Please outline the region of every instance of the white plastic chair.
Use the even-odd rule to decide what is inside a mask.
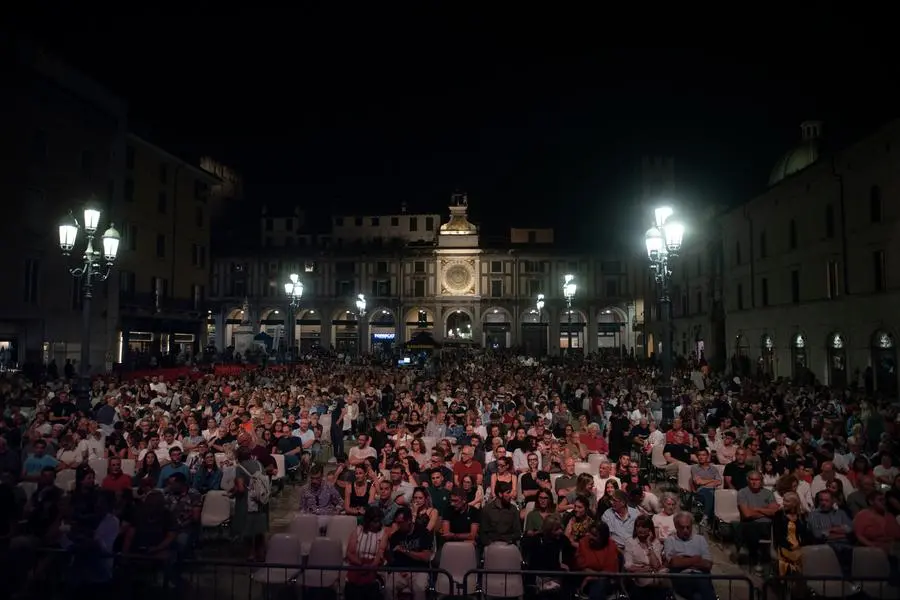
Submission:
[[[436,445],[439,440],[434,437],[423,437],[422,440],[425,446],[426,454],[429,454]]]
[[[524,496],[522,488],[522,480],[525,474],[526,473],[521,473],[518,475],[517,486],[517,498],[516,500],[520,503],[524,501]]]
[[[651,464],[657,477],[665,477],[665,471],[667,464],[664,454],[664,444],[657,444],[651,448]]]
[[[737,500],[737,491],[729,489],[716,489],[714,492],[714,512],[716,519],[723,523],[728,523],[739,522],[741,518]]]
[[[579,475],[583,473],[591,474],[591,464],[588,462],[576,462],[575,467],[575,475]]]
[[[871,578],[879,578],[883,581],[859,581],[865,596],[885,600],[900,598],[900,588],[888,584],[887,579],[890,574],[890,565],[887,554],[882,549],[871,547],[855,547],[853,551],[852,568],[852,577],[856,579]]]
[[[57,473],[55,481],[56,486],[66,492],[70,492],[74,490],[76,477],[76,469],[65,469]]]
[[[516,574],[502,574],[496,573],[484,575],[484,592],[487,597],[504,598],[519,597],[524,595],[524,582],[521,574],[522,556],[518,547],[514,545],[501,543],[492,543],[484,549],[484,569],[489,571],[494,570],[512,572]]]
[[[724,482],[724,477],[725,465],[717,464],[712,465],[714,466],[719,473],[720,477]]]
[[[319,423],[322,427],[323,433],[326,437],[330,431],[331,427],[332,417],[330,413],[319,416]]]
[[[95,459],[90,459],[88,463],[90,468],[95,472],[95,480],[98,485],[102,483],[103,479],[108,475],[108,460],[104,458],[99,458]]]
[[[213,490],[207,493],[204,497],[204,501],[201,512],[201,526],[213,528],[222,526],[230,520],[231,516],[231,500],[224,491]]]
[[[26,498],[26,502],[30,501],[31,497],[37,489],[37,482],[23,481],[18,483],[18,487],[22,490]]]
[[[136,461],[133,459],[122,459],[121,463],[122,471],[123,473],[133,477],[136,472]]]
[[[251,578],[258,583],[266,584],[283,585],[295,579],[301,568],[302,559],[300,537],[291,533],[273,535],[268,542],[265,562],[270,564],[289,565],[296,565],[296,568],[272,567],[263,567],[252,573]]]
[[[312,542],[307,565],[297,583],[302,587],[319,588],[326,588],[334,586],[340,578],[341,573],[337,570],[324,570],[315,567],[334,567],[344,565],[344,553],[340,541],[332,539],[319,537]]]
[[[691,466],[684,463],[678,463],[678,478],[677,483],[678,487],[682,492],[693,493],[691,473]]]
[[[227,466],[222,468],[221,467],[222,474],[222,478],[220,486],[222,490],[229,490],[233,488],[236,474],[236,467],[232,466]]]
[[[320,536],[319,519],[317,515],[309,514],[297,514],[289,525],[288,532],[297,536],[301,541],[302,556],[308,556],[311,548],[312,540]]]
[[[600,465],[607,460],[607,456],[604,454],[600,454],[594,453],[588,455],[587,461],[590,466],[590,473],[593,474],[598,473]]]
[[[345,555],[349,539],[352,534],[356,529],[358,524],[357,517],[346,515],[335,515],[329,520],[326,530],[326,537],[333,540],[339,541],[343,550],[342,558]]]
[[[453,596],[465,585],[463,595],[474,595],[477,577],[471,576],[466,579],[465,575],[471,570],[478,569],[475,547],[471,542],[448,542],[442,547],[439,568],[449,573],[452,578],[454,589],[450,589],[450,582],[445,573],[438,573],[435,584],[435,588],[438,594]]]
[[[807,586],[817,595],[827,598],[846,598],[859,593],[859,586],[851,582],[834,580],[826,581],[817,578],[840,576],[842,572],[838,559],[833,549],[827,543],[802,547],[802,573],[806,581]]]
[[[276,481],[282,479],[286,476],[286,468],[284,455],[280,454],[271,454],[276,464],[276,473],[272,480]]]

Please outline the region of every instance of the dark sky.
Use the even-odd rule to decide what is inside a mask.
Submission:
[[[828,138],[849,140],[896,113],[898,86],[881,89],[879,81],[897,82],[898,63],[876,49],[815,50],[776,46],[764,50],[630,49],[562,45],[564,39],[504,34],[504,29],[462,23],[448,15],[409,15],[406,21],[361,16],[353,21],[307,10],[231,17],[192,13],[183,7],[176,17],[161,11],[115,20],[63,15],[57,27],[41,27],[38,35],[72,62],[130,100],[133,118],[152,127],[152,139],[161,145],[208,152],[243,171],[252,202],[349,214],[394,212],[404,200],[412,211],[446,212],[448,196],[456,189],[468,191],[474,219],[496,230],[515,224],[553,224],[600,249],[609,240],[633,242],[642,236],[633,207],[640,155],[675,156],[679,199],[695,205],[736,203],[763,189],[776,158],[799,139],[800,120],[823,119]]]

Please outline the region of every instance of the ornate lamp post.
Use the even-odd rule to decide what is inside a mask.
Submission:
[[[674,356],[670,288],[672,273],[670,266],[670,260],[676,257],[682,245],[684,234],[684,225],[672,219],[674,212],[672,208],[665,206],[656,209],[654,213],[655,223],[646,233],[645,240],[650,269],[655,279],[663,332],[662,349],[662,380],[659,390],[663,407],[663,425],[668,426],[674,418],[674,406],[672,396],[672,371]]]
[[[82,389],[79,398],[79,402],[90,402],[90,333],[91,305],[94,284],[107,280],[116,258],[120,240],[120,236],[111,223],[109,228],[102,234],[102,251],[95,248],[95,240],[102,212],[96,207],[96,203],[93,199],[83,210],[83,220],[80,224],[71,212],[59,225],[59,245],[64,256],[69,257],[76,244],[79,232],[83,230],[86,243],[80,266],[69,267],[69,273],[81,281],[83,302],[82,311],[82,334],[79,371],[82,381]]]
[[[576,293],[577,287],[576,283],[574,281],[574,275],[570,274],[566,274],[564,277],[563,288],[563,294],[565,298],[567,307],[567,354],[572,354],[572,302]]]
[[[289,341],[288,349],[292,360],[295,355],[294,349],[296,342],[296,335],[295,331],[296,323],[296,309],[299,308],[303,292],[303,284],[296,273],[289,274],[289,281],[285,282],[284,287],[285,292],[289,300],[288,304],[286,333]]]
[[[363,319],[366,313],[367,302],[364,294],[360,293],[357,297],[356,304],[358,319],[358,333],[359,337],[358,348],[358,355],[361,356],[363,352]]]

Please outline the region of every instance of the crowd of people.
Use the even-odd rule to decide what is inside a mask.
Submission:
[[[532,570],[587,573],[581,579],[542,577],[534,584],[547,590],[574,585],[592,599],[604,598],[616,583],[603,573],[628,572],[628,593],[637,598],[662,598],[673,584],[682,596],[715,599],[709,578],[665,578],[668,572],[709,573],[713,562],[704,532],[720,535],[733,528],[737,547],[757,572],[774,556],[772,568],[782,575],[802,572],[802,545],[827,544],[849,574],[856,545],[880,549],[895,572],[900,542],[900,479],[897,467],[900,420],[896,403],[860,388],[838,389],[713,374],[703,360],[688,362],[673,378],[674,419],[664,419],[658,370],[652,365],[591,356],[571,361],[534,361],[500,353],[471,352],[443,359],[440,374],[368,363],[351,365],[326,353],[285,368],[249,369],[227,375],[141,379],[102,377],[94,379],[90,410],[78,409],[65,378],[31,382],[9,373],[0,380],[0,473],[0,532],[13,561],[36,561],[42,548],[144,555],[161,559],[168,584],[177,585],[179,560],[196,551],[205,496],[225,491],[234,501],[231,534],[245,543],[242,557],[255,562],[265,558],[270,500],[278,485],[295,478],[300,485],[298,513],[357,516],[359,526],[347,543],[346,561],[354,566],[391,566],[397,574],[385,582],[390,593],[421,597],[428,585],[427,575],[402,569],[440,564],[442,547],[449,541],[471,543],[479,556],[493,544],[516,545]],[[102,585],[112,579],[112,562],[104,558],[85,566],[73,558],[71,574],[85,585]],[[722,523],[715,505],[721,489],[735,493],[739,514],[734,523]],[[378,588],[373,576],[350,574],[346,586],[366,595]],[[672,485],[688,469],[688,484]],[[698,501],[696,520],[689,500]]]

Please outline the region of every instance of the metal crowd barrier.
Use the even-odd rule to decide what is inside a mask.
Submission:
[[[767,579],[762,589],[763,600],[787,600],[800,597],[813,597],[835,599],[863,598],[873,600],[900,600],[900,574],[894,574],[893,580],[890,576],[880,577],[846,577],[842,575],[808,577],[799,575],[781,577],[777,576]]]
[[[648,577],[631,573],[603,573],[576,571],[496,570],[477,569],[467,572],[458,590],[462,595],[473,590],[488,597],[520,597],[559,600],[572,600],[588,597],[591,587],[599,580],[604,580],[603,598],[620,597],[632,600],[668,598],[673,594],[678,598],[709,600],[756,600],[756,589],[750,577],[739,575],[721,575],[690,573],[659,573]],[[639,585],[643,583],[653,583],[649,586]]]
[[[133,598],[137,600],[173,600],[178,597],[193,600],[269,600],[273,598],[319,598],[331,600],[417,600],[438,595],[454,596],[456,588],[450,573],[437,568],[381,567],[375,569],[345,565],[326,566],[297,564],[257,563],[245,561],[212,559],[172,561],[165,558],[136,555],[90,556],[57,550],[42,550],[29,557],[28,568],[19,568],[16,578],[8,578],[7,585],[0,589],[0,599],[8,597],[47,600],[79,598],[98,600],[107,597]]]

